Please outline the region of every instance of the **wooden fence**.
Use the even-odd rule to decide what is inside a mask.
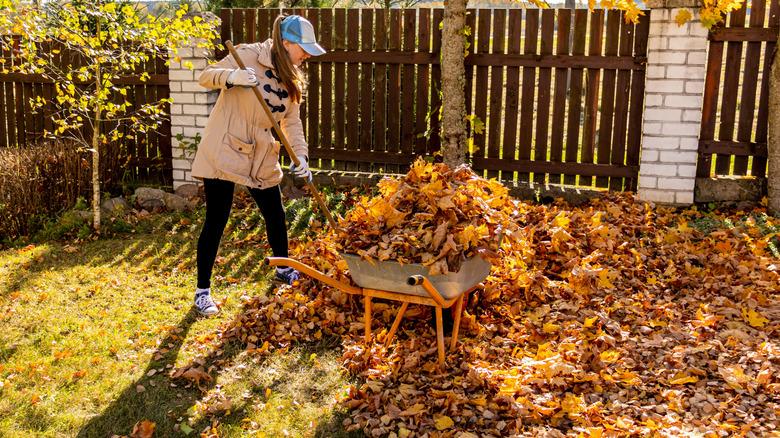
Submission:
[[[57,110],[52,100],[56,97],[53,81],[38,74],[25,74],[12,71],[10,67],[20,63],[11,51],[0,48],[0,109],[0,147],[25,147],[39,143],[44,140],[44,131],[53,132],[53,113]],[[170,120],[166,118],[156,132],[130,134],[126,127],[120,128],[126,136],[120,145],[109,145],[119,151],[116,157],[104,157],[123,162],[104,163],[117,171],[124,171],[125,175],[108,175],[110,182],[116,182],[123,178],[138,181],[156,182],[172,186],[172,160]],[[115,93],[116,102],[130,101],[132,109],[170,96],[169,88],[168,68],[162,60],[152,59],[131,74],[123,75],[115,84],[131,86],[126,96]],[[60,71],[69,71],[91,63],[64,47],[44,45],[40,49],[52,54],[52,62]],[[38,96],[44,98],[47,102],[42,108],[34,109],[30,101]],[[90,127],[85,126],[83,134],[90,135]],[[140,80],[143,73],[150,75],[146,81]],[[87,85],[76,80],[75,85]],[[109,126],[103,130],[112,129],[117,125]],[[18,37],[14,45],[18,48]],[[108,172],[112,169],[101,169]]]
[[[513,180],[574,184],[635,191],[639,164],[649,10],[636,25],[626,23],[621,12],[597,10],[480,9],[468,11],[469,45],[466,67],[467,112],[484,123],[484,131],[470,130],[471,142],[469,157],[474,169],[506,181]],[[439,132],[441,24],[443,9],[413,9],[299,9],[283,11],[306,16],[314,26],[320,43],[329,53],[308,60],[309,89],[301,112],[310,146],[310,157],[325,169],[401,172],[418,156],[433,156],[440,148]],[[278,9],[222,9],[221,38],[237,43],[267,40]]]
[[[709,54],[705,84],[701,129],[698,152],[697,177],[708,177],[712,175],[727,175],[764,177],[766,173],[767,153],[767,137],[768,95],[770,65],[777,40],[777,29],[780,24],[780,0],[750,0],[744,7],[729,14],[726,25],[710,32]]]

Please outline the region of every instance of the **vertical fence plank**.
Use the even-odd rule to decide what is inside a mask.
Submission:
[[[400,108],[401,92],[400,88],[401,82],[401,70],[399,64],[392,64],[389,66],[388,85],[388,152],[395,153],[400,152],[400,130],[401,120]],[[397,52],[401,50],[401,9],[391,9],[389,23],[389,52]],[[400,168],[395,165],[393,166],[388,166],[388,169],[398,172]]]
[[[17,141],[20,146],[27,146],[27,139],[25,125],[27,114],[25,102],[24,84],[17,82],[15,85],[15,105],[17,117],[16,122],[17,122],[16,133]],[[19,44],[19,38],[15,38],[14,45],[15,50],[18,50]],[[17,66],[21,62],[20,60],[16,62]]]
[[[157,137],[158,148],[166,161],[163,175],[163,179],[166,185],[173,185],[173,172],[172,153],[171,130],[171,122],[170,117],[166,117],[159,128],[159,134]],[[167,99],[170,97],[170,88],[168,84],[156,86],[158,100]],[[158,57],[156,61],[158,74],[168,74],[169,68],[165,63],[165,60]],[[165,103],[164,108],[164,114],[170,114],[170,105]]]
[[[335,63],[334,67],[335,85],[335,91],[334,96],[335,102],[334,107],[335,139],[335,149],[340,150],[346,149],[345,115],[346,81],[346,63]],[[334,37],[334,50],[342,50],[346,49],[346,9],[335,9],[335,25],[333,33]],[[347,163],[340,161],[335,161],[334,168],[340,170],[345,170]]]
[[[489,108],[488,124],[487,155],[488,159],[499,160],[501,157],[501,137],[500,133],[503,117],[503,112],[504,67],[500,65],[491,66]],[[492,53],[498,55],[503,54],[505,50],[506,32],[506,10],[502,9],[495,9],[493,12],[493,27],[492,32],[493,36]],[[491,170],[486,173],[489,178],[499,177],[499,171]],[[500,178],[506,178],[502,174]]]
[[[159,134],[154,130],[149,130],[146,135],[150,160],[153,164],[153,176],[154,180],[164,180],[165,170],[165,161],[166,155],[164,154],[159,141]],[[145,84],[145,104],[152,104],[158,101],[158,92],[157,85]],[[147,72],[150,74],[158,74],[158,70],[156,54],[151,54],[152,57],[147,64]]]
[[[568,69],[564,68],[555,68],[555,80],[553,104],[552,124],[550,146],[550,162],[563,162],[563,144],[565,129],[564,130],[565,123],[568,77]],[[565,56],[569,54],[569,44],[571,32],[571,9],[559,9],[557,12],[558,17],[557,26],[557,41],[556,54],[560,56]],[[561,174],[556,175],[550,175],[550,183],[561,183]]]
[[[610,163],[613,165],[623,165],[625,161],[628,107],[629,109],[630,85],[631,70],[620,70],[617,74],[614,119],[612,130],[611,158]],[[620,35],[619,56],[632,56],[634,43],[633,39],[635,26],[631,23],[626,23],[621,14],[620,20]],[[624,189],[624,179],[619,177],[611,177],[609,183],[610,190],[619,191]]]
[[[16,120],[15,89],[14,83],[9,81],[5,83],[5,93],[6,99],[5,112],[7,123],[7,131],[8,141],[7,145],[10,147],[17,147],[17,138],[16,134],[17,130]],[[13,50],[6,51],[7,61],[6,65],[11,66],[16,62],[14,58]],[[14,43],[12,39],[9,38],[9,43],[12,49]]]
[[[743,71],[742,88],[737,129],[737,141],[752,142],[754,117],[756,108],[756,101],[762,42],[748,42],[745,55],[745,62]],[[752,1],[749,24],[750,27],[763,27],[766,9],[766,1]],[[734,161],[734,175],[747,175],[749,160],[748,156],[735,156]]]
[[[245,38],[245,42],[249,43],[253,43],[258,41],[257,36],[257,24],[256,9],[247,9],[245,12],[245,22],[244,24],[246,32]]]
[[[269,9],[257,9],[256,41],[262,42],[270,38],[272,22],[270,21],[269,14]]]
[[[586,77],[586,95],[581,156],[581,162],[586,163],[593,163],[595,154],[595,145],[596,129],[598,118],[598,103],[599,99],[601,70],[596,68],[589,68]],[[604,9],[597,9],[591,15],[590,25],[589,48],[588,52],[590,56],[601,56],[604,26]],[[580,176],[580,185],[587,186],[592,186],[592,178],[589,176]]]
[[[502,158],[505,160],[514,160],[516,154],[518,113],[519,103],[519,67],[507,67],[507,72],[506,85],[507,91],[506,95],[503,146],[503,151]],[[515,55],[520,53],[522,40],[522,30],[523,18],[521,9],[510,9],[508,20],[508,32],[509,38],[507,48],[507,53],[511,55]],[[514,172],[503,171],[502,174],[502,180],[514,180]]]
[[[534,161],[547,161],[549,130],[551,87],[552,68],[539,68],[537,100],[536,129],[534,156]],[[555,28],[555,11],[547,9],[542,11],[541,41],[540,54],[544,56],[552,54]],[[534,181],[537,183],[544,183],[546,179],[546,173],[534,172]]]
[[[482,65],[476,66],[476,74],[474,102],[474,114],[487,128],[488,86],[488,79],[489,67]],[[479,9],[477,18],[476,43],[474,47],[474,52],[480,54],[490,54],[491,25],[492,9]],[[486,139],[487,133],[485,129],[480,133],[474,132],[474,149],[476,154],[481,157],[486,157]]]
[[[347,66],[347,150],[358,150],[359,146],[359,123],[360,125],[359,112],[360,86],[359,66],[358,62],[350,62]],[[355,51],[359,49],[360,26],[359,28],[360,11],[357,9],[349,9],[347,12],[347,49],[351,51]],[[347,162],[347,170],[355,171],[360,169],[356,162]]]
[[[307,133],[308,143],[311,144],[319,141],[320,135],[320,122],[321,118],[320,101],[324,95],[320,92],[320,68],[321,64],[316,62],[306,62],[306,68],[308,79],[308,90],[306,94],[306,105],[308,120],[308,129]],[[316,35],[320,35],[320,24],[319,9],[312,8],[307,10],[307,18],[312,24]],[[318,42],[322,40],[322,38],[318,38]]]
[[[466,113],[468,115],[472,115],[473,109],[474,66],[466,65],[465,68],[465,91]],[[465,37],[466,43],[468,53],[474,53],[475,41],[476,35],[475,35],[477,12],[475,9],[468,9],[466,17],[466,28],[468,31]],[[466,126],[466,137],[472,137],[473,131],[470,124]],[[472,153],[468,152],[466,154],[470,157]]]
[[[375,91],[374,118],[374,150],[380,152],[385,152],[387,148],[386,132],[387,102],[387,64],[376,64],[374,74]],[[387,52],[387,25],[388,15],[386,9],[377,9],[375,17],[375,36],[375,52]],[[382,170],[387,170],[387,165],[382,164]]]
[[[232,35],[233,39],[232,44],[237,45],[245,42],[244,33],[244,17],[245,9],[233,9],[232,12]]]
[[[416,155],[425,155],[427,151],[427,123],[429,115],[429,92],[430,80],[429,76],[430,70],[429,65],[425,64],[417,65],[416,96],[416,116],[414,132],[415,138],[414,150]],[[419,17],[418,42],[417,53],[430,53],[430,32],[431,24],[430,9],[424,8],[418,8]]]
[[[11,145],[8,139],[7,123],[8,115],[6,111],[6,83],[4,78],[0,83],[0,147],[10,147]],[[0,44],[0,58],[3,62],[0,65],[0,72],[8,69],[5,67],[9,65],[5,49],[3,44]],[[2,42],[4,42],[8,39],[4,36],[0,36]]]
[[[54,83],[48,83],[42,85],[42,96],[45,101],[42,112],[43,120],[43,129],[45,133],[51,134],[53,131],[53,123],[52,119],[53,115],[53,110],[52,101],[54,94]],[[42,45],[42,49],[49,55],[49,61],[52,65],[56,65],[59,61],[59,49],[57,48],[56,41],[52,40],[52,43],[46,42]],[[0,94],[2,94],[2,90],[0,90]],[[2,106],[0,103],[0,109]]]
[[[521,109],[519,135],[519,160],[530,160],[533,146],[533,132],[534,114],[536,109],[535,104],[536,74],[534,67],[524,66],[522,69],[522,86]],[[539,24],[539,9],[530,9],[525,11],[525,38],[523,54],[528,55],[537,55],[538,30]],[[529,182],[530,175],[527,173],[518,173],[518,181]]]
[[[315,143],[309,142],[310,147],[321,148],[327,150],[331,149],[333,145],[332,116],[333,96],[332,90],[333,78],[332,71],[333,63],[320,63],[320,68],[322,77],[321,88],[321,101],[322,108],[320,116],[321,134],[318,142]],[[321,24],[319,28],[320,32],[320,43],[325,50],[329,52],[332,50],[332,32],[333,20],[332,9],[327,8],[320,11],[320,16]],[[332,161],[323,159],[319,163],[320,168],[325,169],[332,169]]]
[[[616,70],[612,69],[608,69],[604,71],[599,115],[598,146],[596,159],[598,164],[609,164],[611,159],[610,154],[612,135],[612,128],[614,125],[615,89],[616,79]],[[614,56],[618,54],[620,34],[621,11],[611,10],[607,14],[607,23],[604,54],[607,56]],[[602,188],[608,187],[609,181],[609,177],[598,177],[596,180],[596,186]]]
[[[360,109],[360,150],[364,152],[370,152],[372,148],[373,106],[373,65],[370,63],[361,63],[361,86]],[[374,36],[373,21],[373,9],[367,8],[362,11],[361,32],[361,50],[368,52],[373,51]],[[367,171],[371,171],[370,163],[360,163],[360,170]]]
[[[639,164],[640,153],[641,149],[641,130],[637,128],[641,125],[643,118],[643,113],[645,89],[645,78],[646,74],[644,69],[640,69],[632,71],[632,77],[626,149],[626,165],[631,166],[635,166]],[[649,33],[650,11],[646,11],[644,16],[640,16],[638,22],[635,27],[635,33],[633,54],[637,57],[645,57],[647,54],[647,42]],[[638,178],[631,178],[625,182],[625,190],[636,191]]]
[[[220,9],[220,33],[222,42],[229,40],[232,42],[233,37],[231,33],[231,9],[227,8]],[[227,48],[223,49],[216,49],[215,54],[218,59],[220,59],[227,55]]]
[[[726,44],[726,63],[722,88],[722,97],[720,113],[720,128],[718,134],[718,141],[731,141],[734,137],[734,133],[738,94],[740,81],[740,72],[742,68],[742,60],[743,42],[731,41]],[[715,174],[720,175],[729,175],[732,159],[732,155],[717,154],[715,158]],[[745,8],[741,8],[730,13],[729,27],[743,27],[745,22]]]
[[[440,126],[441,106],[441,99],[440,95],[441,87],[441,66],[439,62],[432,64],[431,71],[431,81],[430,106],[431,110],[430,123],[430,135],[428,147],[428,151],[432,154],[441,150]],[[432,52],[440,59],[442,36],[440,25],[443,21],[444,9],[438,8],[433,10],[433,21]]]
[[[720,83],[724,43],[719,41],[710,41],[704,88],[704,93],[702,107],[702,117],[700,133],[700,144],[704,141],[714,139],[718,105],[717,101],[720,88]],[[709,177],[712,170],[712,154],[699,153],[696,174],[697,177]]]
[[[571,74],[569,96],[569,104],[566,147],[565,161],[571,163],[578,162],[578,156],[580,149],[580,123],[582,119],[582,103],[583,81],[584,69],[580,68],[571,68]],[[572,54],[576,56],[580,55],[584,55],[586,43],[588,11],[581,9],[575,10],[572,43],[573,41]],[[564,184],[573,185],[577,183],[577,175],[564,175]]]
[[[414,153],[414,116],[415,94],[414,92],[416,84],[415,65],[407,62],[403,64],[402,85],[401,144],[401,148],[404,153]],[[403,12],[403,50],[408,53],[416,51],[416,10],[412,9],[405,9]]]
[[[375,93],[374,97],[375,101],[374,106],[374,151],[385,152],[387,147],[387,64],[376,64],[374,72],[374,89]],[[376,32],[375,51],[380,52],[387,52],[387,9],[376,9]],[[383,171],[387,167],[383,165]]]

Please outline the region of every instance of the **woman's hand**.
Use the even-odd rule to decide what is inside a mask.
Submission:
[[[290,171],[293,175],[297,177],[306,178],[308,184],[312,182],[312,174],[308,166],[306,158],[302,157],[298,157],[298,161],[301,163],[297,167],[293,161],[290,165]]]
[[[244,87],[253,87],[258,85],[254,69],[249,68],[245,70],[241,69],[234,70],[228,77],[227,80],[228,84]]]

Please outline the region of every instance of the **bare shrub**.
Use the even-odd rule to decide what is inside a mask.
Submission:
[[[56,142],[23,148],[0,148],[0,242],[31,234],[41,227],[47,220],[55,217],[64,210],[74,206],[78,197],[86,195],[91,189],[91,167],[88,152],[78,151],[73,147],[60,142]]]

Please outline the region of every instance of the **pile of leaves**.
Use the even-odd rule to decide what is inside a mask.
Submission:
[[[343,252],[360,255],[362,259],[396,260],[403,264],[414,263],[430,266],[430,275],[443,275],[449,272],[458,272],[464,260],[478,255],[489,261],[499,261],[497,253],[503,236],[513,239],[517,229],[518,203],[509,196],[507,188],[495,181],[489,181],[476,175],[466,164],[453,170],[442,164],[430,164],[419,158],[403,178],[386,177],[378,184],[379,194],[372,198],[364,197],[339,225],[346,230],[336,238],[337,247]]]
[[[677,210],[636,202],[631,194],[606,194],[578,208],[560,201],[549,205],[519,203],[514,216],[519,226],[515,238],[502,241],[501,258],[465,311],[456,350],[447,354],[444,366],[438,365],[435,334],[428,307],[411,305],[391,346],[382,345],[399,303],[374,300],[373,342],[363,342],[362,297],[349,295],[307,277],[296,285],[279,287],[270,296],[247,298],[245,312],[223,325],[220,332],[222,342],[239,342],[255,354],[272,354],[297,342],[315,342],[325,335],[341,342],[343,367],[364,382],[353,387],[341,402],[351,411],[344,423],[345,430],[362,430],[371,437],[432,437],[567,436],[590,437],[625,436],[779,436],[780,408],[780,260],[774,255],[775,221],[762,210],[703,213],[695,209]],[[330,232],[315,239],[292,242],[291,257],[345,284],[351,284],[349,273],[335,246],[343,237]]]

